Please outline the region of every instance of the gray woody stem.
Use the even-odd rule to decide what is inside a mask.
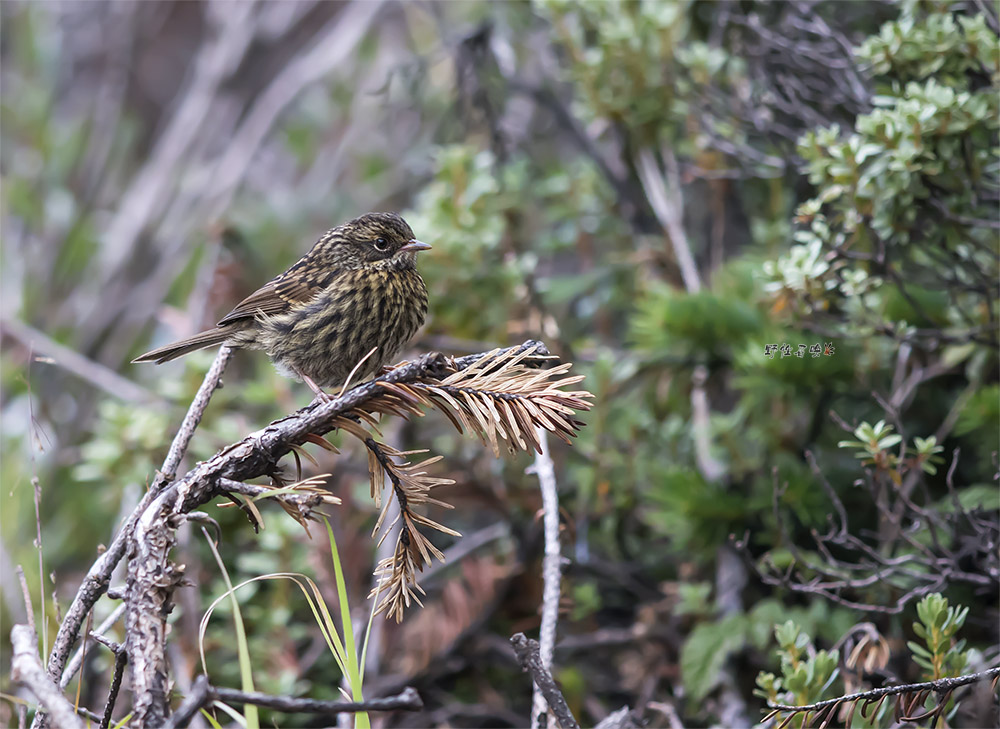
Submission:
[[[34,631],[26,625],[15,625],[10,633],[13,650],[11,669],[11,676],[13,680],[28,688],[40,704],[39,712],[44,707],[60,729],[83,729],[83,723],[76,714],[72,706],[42,667],[37,651],[37,638]]]

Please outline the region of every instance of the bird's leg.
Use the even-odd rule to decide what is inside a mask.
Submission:
[[[317,385],[310,377],[298,371],[298,374],[302,380],[315,394],[321,403],[331,402],[334,398]]]

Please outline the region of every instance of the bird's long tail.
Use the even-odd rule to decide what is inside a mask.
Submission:
[[[205,348],[222,343],[233,335],[231,327],[210,329],[187,338],[153,350],[142,355],[133,360],[133,363],[149,362],[154,361],[158,364],[171,360],[196,350]]]

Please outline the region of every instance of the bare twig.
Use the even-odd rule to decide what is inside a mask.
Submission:
[[[11,640],[13,648],[13,654],[11,666],[11,678],[32,692],[42,708],[52,716],[60,729],[83,729],[83,724],[77,716],[73,707],[41,666],[37,650],[37,638],[35,632],[26,625],[15,625],[11,632]]]
[[[579,725],[573,716],[562,694],[549,671],[542,663],[540,655],[538,642],[527,638],[523,633],[516,633],[510,640],[519,661],[524,671],[529,673],[534,683],[540,690],[553,714],[560,729],[579,729]]]
[[[22,565],[17,565],[16,572],[22,593],[28,626],[33,633],[35,632],[35,620],[30,592]]]
[[[176,472],[213,393],[220,386],[222,375],[232,355],[232,350],[224,345],[219,350],[191,404],[179,430],[172,443],[160,472],[151,490],[156,491],[175,477]]]
[[[559,535],[559,511],[558,490],[553,462],[549,450],[547,435],[541,427],[537,429],[537,437],[542,451],[536,454],[533,467],[529,470],[537,475],[542,496],[544,517],[543,599],[539,643],[539,653],[542,666],[547,670],[551,669],[557,626],[559,601],[561,590],[561,553]],[[538,729],[541,715],[545,714],[547,703],[540,688],[536,684],[533,694],[531,722],[533,729]]]
[[[239,704],[252,704],[290,713],[309,713],[327,716],[366,711],[419,711],[424,705],[416,689],[408,687],[395,696],[359,702],[327,701],[270,695],[258,692],[245,692],[232,689],[212,687],[203,674],[195,680],[192,692],[173,716],[163,725],[162,729],[175,729],[186,725],[199,709],[211,702],[216,701]]]
[[[122,646],[115,644],[117,648],[115,651],[115,661],[113,673],[108,696],[103,717],[100,725],[100,729],[107,729],[110,725],[116,701],[120,690],[125,667],[127,663],[127,654]]]
[[[354,713],[364,711],[393,711],[398,710],[417,711],[423,708],[423,703],[416,689],[408,687],[396,696],[360,702],[349,702],[327,701],[267,695],[259,692],[246,692],[225,688],[211,688],[209,694],[220,701],[244,704],[252,704],[286,712],[313,713],[330,715],[338,713]]]
[[[950,678],[945,678],[932,681],[879,688],[847,695],[806,705],[791,705],[768,703],[768,708],[775,711],[799,713],[809,711],[815,711],[843,703],[863,700],[870,701],[889,696],[922,692],[949,693],[962,686],[970,684],[1000,676],[1000,667],[995,667],[982,672]]]
[[[42,651],[47,650],[48,642],[48,622],[45,618],[45,585],[44,552],[41,525],[41,491],[40,480],[37,475],[33,475],[30,480],[32,486],[35,515],[35,524],[36,534],[34,546],[38,554],[38,571],[41,617],[41,627]],[[33,467],[34,469],[34,454],[32,454]]]
[[[686,288],[691,294],[701,290],[701,281],[683,225],[683,195],[680,185],[680,177],[676,159],[670,150],[666,150],[667,174],[670,183],[669,190],[664,181],[664,175],[656,161],[651,150],[644,148],[639,153],[636,164],[642,184],[654,214],[668,235]]]
[[[82,663],[85,654],[86,642],[84,642],[77,650],[67,664],[59,683],[61,689],[65,689],[69,684]],[[102,635],[108,631],[112,625],[120,619],[124,613],[125,609],[124,602],[116,607],[114,611],[95,629],[91,631],[89,637],[96,640],[96,635]],[[111,591],[108,591],[109,597]]]

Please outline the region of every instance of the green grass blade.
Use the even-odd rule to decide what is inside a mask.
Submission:
[[[354,701],[363,701],[362,670],[359,659],[359,654],[354,634],[342,565],[334,534],[328,519],[324,519],[330,543],[340,606],[344,645],[347,653],[346,657],[347,677]],[[355,729],[370,729],[370,721],[367,712],[360,712],[355,715]]]
[[[242,689],[248,692],[255,691],[254,687],[246,633],[238,601],[229,575],[214,543],[207,531],[201,528],[225,581],[232,605],[234,626],[236,631],[238,658],[240,670]],[[251,704],[246,704],[243,709],[246,729],[259,729],[259,717],[258,708]]]

